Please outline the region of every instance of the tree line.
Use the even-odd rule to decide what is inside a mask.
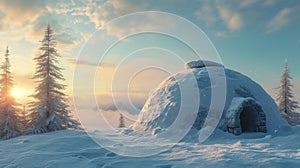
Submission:
[[[55,37],[52,27],[48,24],[43,38],[40,42],[42,46],[38,47],[41,54],[36,56],[34,60],[36,64],[35,71],[33,78],[36,84],[35,91],[31,96],[34,100],[28,104],[28,110],[21,106],[10,93],[14,86],[13,75],[10,69],[11,69],[9,48],[7,46],[3,61],[1,64],[0,69],[1,72],[0,77],[0,139],[7,139],[26,134],[37,134],[66,129],[71,128],[76,129],[80,128],[79,122],[72,117],[72,114],[67,103],[67,96],[64,92],[66,85],[60,83],[65,80],[62,72],[62,68],[58,66],[60,56],[57,51],[56,47],[57,43]]]

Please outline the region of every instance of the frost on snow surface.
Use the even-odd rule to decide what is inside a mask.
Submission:
[[[226,97],[224,110],[221,112],[222,116],[217,127],[222,130],[237,135],[250,132],[261,132],[270,134],[274,134],[276,130],[277,130],[288,125],[281,116],[278,108],[273,100],[265,91],[261,86],[246,76],[235,71],[225,68],[220,64],[208,61],[193,61],[186,64],[188,68],[187,70],[180,72],[163,81],[148,99],[143,108],[136,123],[132,125],[133,130],[142,131],[154,132],[154,134],[163,132],[169,128],[178,117],[180,109],[181,101],[185,101],[185,106],[190,107],[197,103],[196,100],[181,100],[181,89],[179,84],[192,83],[196,77],[196,82],[193,89],[199,92],[200,100],[200,106],[196,112],[187,110],[183,113],[196,113],[194,118],[196,118],[192,128],[200,130],[202,127],[210,109],[212,88],[220,87],[221,84],[214,82],[216,83],[211,84],[210,76],[212,73],[215,78],[226,78]],[[181,125],[178,125],[177,131],[181,129]],[[225,76],[220,73],[225,72]],[[194,114],[189,115],[193,116]]]

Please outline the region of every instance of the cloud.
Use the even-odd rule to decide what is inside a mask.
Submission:
[[[258,0],[245,0],[241,1],[241,3],[239,5],[240,8],[244,8],[251,7],[255,5],[258,5],[256,4],[260,1]]]
[[[147,11],[149,8],[148,1],[139,1],[125,0],[121,1],[115,0],[110,0],[110,1],[98,2],[94,2],[90,1],[86,6],[81,8],[81,12],[77,12],[82,16],[83,15],[88,17],[90,22],[94,24],[96,29],[102,26],[106,29],[108,35],[113,36],[118,38],[122,38],[124,34],[135,32],[138,30],[145,30],[149,29],[154,30],[160,26],[160,25],[165,23],[165,18],[161,18],[154,14],[148,14],[147,18],[145,18],[147,21],[132,17],[122,22],[119,21],[114,23],[106,24],[110,21],[124,15],[139,12]],[[168,28],[173,26],[173,21],[168,18],[168,24],[169,24]],[[80,18],[78,21],[80,22]]]
[[[88,66],[95,67],[115,67],[115,65],[107,63],[102,62],[100,65],[97,63],[92,62],[83,60],[78,60],[75,58],[69,58],[65,60],[67,61],[65,62],[69,65],[74,66],[78,65],[76,66],[85,66],[90,67]]]
[[[265,31],[266,28],[268,33],[274,32],[290,24],[294,21],[299,19],[300,11],[299,3],[293,1],[289,3],[285,3],[277,0],[267,0],[262,2],[258,0],[227,1],[226,2],[216,0],[218,1],[200,1],[200,8],[194,12],[194,16],[195,16],[197,20],[203,21],[202,23],[207,27],[208,31],[213,32],[216,36],[223,37],[226,32],[226,36],[234,33],[238,30],[240,30],[243,28],[249,28],[248,25],[254,26]],[[280,10],[275,15],[274,15],[275,10]]]
[[[228,33],[225,31],[215,31],[214,34],[215,36],[220,37],[228,37]]]
[[[263,4],[263,6],[272,6],[276,4],[277,2],[277,0],[265,0]]]
[[[245,22],[243,16],[243,12],[242,8],[250,7],[254,5],[255,3],[251,1],[245,0],[241,2],[239,1],[232,1],[228,2],[220,1],[201,1],[201,7],[194,14],[198,20],[203,21],[203,23],[207,28],[207,29],[215,34],[215,36],[222,37],[228,36],[231,33],[240,29],[244,26]]]
[[[243,27],[244,22],[240,13],[233,11],[226,7],[220,6],[219,5],[218,9],[220,16],[224,22],[225,22],[227,26],[231,31],[235,31]]]
[[[86,4],[79,9],[77,7],[77,14],[83,15],[81,14],[83,14],[87,16],[91,22],[95,24],[95,28],[98,28],[102,26],[108,21],[114,18],[127,14],[135,12],[143,11],[145,10],[147,5],[146,2],[142,3],[138,1],[126,0],[121,1],[115,0],[111,0],[107,1],[89,1],[88,3],[84,1],[85,3]]]
[[[19,43],[17,42],[27,43],[24,45],[27,45],[29,41],[31,42],[27,37],[32,28],[32,24],[36,21],[39,16],[44,13],[47,12],[46,6],[48,1],[32,0],[25,1],[21,0],[16,0],[12,1],[6,0],[0,0],[0,28],[1,42],[4,41],[4,43],[8,44]]]
[[[203,4],[200,8],[200,9],[195,12],[195,14],[196,18],[205,22],[206,22],[207,25],[210,25],[214,23],[218,20],[218,17],[216,9],[214,5],[210,3],[203,3]],[[208,1],[211,2],[213,1]]]
[[[96,112],[100,112],[105,118],[105,120],[109,120],[109,121],[114,123],[114,122],[118,123],[119,117],[119,113],[122,113],[125,118],[126,118],[127,122],[132,122],[136,120],[137,120],[138,115],[145,102],[147,98],[146,96],[134,95],[130,96],[132,104],[138,109],[133,110],[132,112],[133,107],[128,107],[131,105],[125,104],[128,106],[119,106],[117,107],[114,101],[122,101],[121,99],[115,100],[113,99],[112,94],[100,93],[102,94],[96,94],[96,98],[97,104],[99,106],[85,106],[85,104],[90,105],[91,101],[95,101],[95,95],[78,95],[74,97],[77,103],[78,102],[80,102],[80,106],[79,104],[73,104],[72,107],[76,107],[77,110],[81,110],[86,111],[85,114],[87,115],[82,115],[80,116],[86,117],[93,116],[92,113]],[[123,93],[114,93],[119,95],[118,98],[122,97],[122,99],[127,97],[127,95]],[[93,118],[88,119],[93,121]],[[76,103],[72,101],[71,101],[71,102]]]
[[[5,15],[4,19],[6,24],[10,27],[12,27],[16,25],[21,26],[25,24],[31,23],[39,17],[46,10],[47,1],[35,0],[25,0],[27,1],[21,0],[0,0],[0,11]]]
[[[243,25],[243,21],[240,14],[236,13],[234,14],[233,14],[231,18],[229,20],[227,24],[228,24],[228,26],[231,30],[235,30],[240,29]]]
[[[32,0],[15,0],[11,1],[7,0],[0,0],[0,31],[5,32],[4,36],[8,36],[7,41],[19,41],[24,39],[30,43],[36,43],[43,38],[45,29],[48,23],[50,23],[55,32],[56,37],[60,51],[60,52],[65,54],[75,47],[77,47],[84,39],[82,36],[84,33],[78,30],[74,29],[73,20],[67,17],[53,12],[53,11],[58,10],[68,9],[72,12],[72,8],[69,7],[70,3],[60,1],[56,3],[51,3],[50,1]]]
[[[58,16],[60,15],[46,13],[42,15],[38,18],[36,20],[31,26],[29,30],[31,30],[25,35],[26,39],[30,41],[31,42],[36,43],[44,37],[45,31],[48,24],[50,24],[54,32],[55,37],[58,44],[57,45],[59,49],[59,52],[64,54],[65,55],[80,44],[82,42],[85,40],[84,35],[85,34],[74,27],[72,22],[64,17]]]
[[[267,33],[271,33],[277,31],[286,26],[298,15],[295,16],[297,9],[298,8],[285,8],[283,9],[277,13],[275,17],[268,22],[266,28],[267,26]],[[299,16],[299,13],[298,14]]]
[[[86,36],[83,34],[89,33],[102,26],[110,20],[123,15],[134,12],[143,11],[147,5],[138,1],[126,0],[121,1],[115,0],[88,1],[84,0],[73,1],[71,2],[62,0],[54,6],[47,6],[49,14],[47,16],[38,18],[38,22],[42,22],[48,19],[54,20],[60,23],[68,24],[69,28],[74,27],[78,28],[84,25],[86,26],[86,29],[82,28],[75,33],[80,34],[82,36]],[[63,44],[67,40],[65,44],[69,44],[68,42],[75,42],[79,39],[73,37],[75,36],[70,36],[70,32],[69,34],[63,34],[64,38],[61,38]],[[122,33],[122,29],[112,28],[111,29],[107,29],[108,33],[113,33],[109,34],[117,37]],[[66,19],[62,21],[62,15],[71,17],[72,21]],[[90,26],[95,27],[91,31],[85,32],[90,29]],[[33,34],[40,31],[34,30]],[[81,41],[84,40],[84,37],[80,37]],[[63,28],[64,32],[66,32],[67,28]],[[133,27],[130,28],[133,29]],[[60,28],[57,29],[60,30]]]
[[[73,111],[77,114],[80,121],[83,122],[84,126],[90,129],[96,129],[94,130],[103,129],[107,128],[107,126],[112,127],[118,127],[119,123],[119,117],[120,113],[122,113],[125,120],[126,127],[132,124],[137,118],[138,117],[131,114],[126,111],[121,110],[115,111],[100,109],[97,107],[84,106],[80,106],[75,104],[73,104],[70,106],[72,111]],[[88,100],[92,100],[94,99],[83,97],[75,97],[76,101],[84,102]],[[70,102],[75,103],[72,97],[70,97]],[[82,104],[84,103],[79,103]]]
[[[98,106],[93,108],[94,111],[99,111],[103,113],[108,112],[111,114],[115,114],[122,113],[127,120],[132,121],[136,121],[138,116],[146,101],[147,97],[146,95],[134,94],[130,94],[130,99],[131,103],[121,103],[125,101],[123,100],[128,98],[126,93],[114,93],[115,97],[111,97],[114,95],[112,94],[98,94],[96,97],[98,104]]]
[[[106,29],[108,35],[118,37],[116,38],[123,39],[125,35],[133,34],[139,32],[145,32],[149,31],[153,32],[158,31],[165,30],[169,32],[178,29],[177,21],[176,19],[178,18],[171,16],[173,15],[163,15],[160,13],[154,12],[150,12],[152,13],[140,13],[136,15],[132,15],[129,17],[124,18],[111,23],[104,26],[105,30]]]
[[[130,13],[135,12],[143,11],[147,6],[146,1],[143,2],[145,3],[137,3],[140,1],[134,0],[136,1],[129,0],[125,0],[121,1],[117,0],[110,0],[109,2],[114,9],[113,12],[114,10],[115,15],[121,15]]]

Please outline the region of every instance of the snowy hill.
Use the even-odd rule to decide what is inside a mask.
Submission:
[[[220,138],[214,139],[213,137],[204,144],[192,143],[180,143],[169,150],[153,156],[141,158],[127,157],[119,156],[100,147],[89,138],[85,132],[81,131],[61,131],[38,135],[24,136],[4,141],[0,141],[0,167],[6,168],[23,167],[27,168],[38,167],[58,168],[61,167],[92,167],[104,167],[108,168],[137,167],[176,168],[189,167],[193,168],[226,167],[281,167],[298,168],[300,164],[300,127],[294,127],[292,132],[285,136],[277,136],[275,137],[268,135],[262,138],[253,139],[241,138],[220,131],[217,135]]]

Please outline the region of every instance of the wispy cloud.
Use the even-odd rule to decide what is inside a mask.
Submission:
[[[215,36],[220,37],[228,37],[228,32],[224,31],[215,31],[214,34]]]
[[[65,60],[67,61],[65,62],[69,65],[74,66],[78,65],[76,66],[86,66],[90,67],[88,66],[95,67],[115,67],[115,65],[107,63],[103,63],[103,62],[100,64],[93,62],[82,60],[78,60],[75,58],[69,58]]]
[[[144,94],[139,93],[135,93],[129,92],[131,93],[123,92],[115,92],[112,94],[113,93],[107,94],[97,94],[96,97],[98,103],[98,107],[100,110],[116,112],[121,111],[127,111],[128,113],[133,115],[137,115],[143,107],[145,103],[147,98],[147,94],[143,93]],[[128,94],[130,95],[130,99],[131,103],[122,103],[124,102],[128,99]]]
[[[290,24],[293,19],[295,19],[295,15],[297,10],[295,9],[297,8],[285,8],[283,9],[277,13],[275,17],[268,22],[266,28],[267,26],[267,33],[271,33],[281,29],[282,28]]]
[[[210,3],[213,1],[209,1],[208,3],[203,3],[200,8],[200,9],[195,12],[195,14],[196,18],[205,22],[206,22],[207,25],[210,25],[214,23],[218,20],[218,15],[214,4]]]
[[[229,36],[227,35],[238,30],[242,28],[245,24],[243,13],[239,10],[242,8],[248,7],[254,5],[255,3],[251,1],[246,1],[246,0],[241,2],[233,1],[228,2],[224,3],[223,1],[202,1],[201,3],[201,7],[194,13],[197,19],[203,21],[204,25],[217,36],[222,37]]]
[[[277,0],[265,0],[263,4],[263,6],[272,6],[276,4],[277,2]]]
[[[220,15],[222,19],[226,24],[228,28],[232,31],[235,31],[243,27],[244,22],[242,18],[241,14],[226,7],[219,6],[218,8]]]
[[[146,10],[147,3],[143,2],[140,3],[128,0],[119,1],[117,0],[110,0],[108,1],[83,1],[85,5],[83,5],[79,8],[76,8],[76,15],[84,15],[88,17],[90,21],[90,22],[94,23],[96,29],[102,26],[108,21],[114,18],[130,13],[142,11]]]
[[[124,38],[125,35],[133,34],[138,32],[151,31],[152,31],[173,30],[177,28],[177,24],[176,17],[172,17],[172,15],[163,15],[159,13],[153,12],[152,13],[148,13],[137,15],[133,15],[130,17],[120,20],[116,22],[113,22],[105,26],[106,32],[107,30],[108,35],[113,36],[114,36],[120,39]]]
[[[235,33],[239,30],[245,30],[250,27],[258,29],[267,33],[271,33],[279,30],[289,25],[295,23],[294,20],[299,20],[300,10],[299,4],[295,1],[290,1],[290,3],[286,3],[276,0],[268,0],[264,1],[254,0],[248,0],[236,1],[232,0],[226,1],[215,0],[217,1],[200,1],[199,4],[200,8],[194,12],[194,16],[204,24],[209,31],[214,33],[216,37],[217,36],[224,37]]]
[[[37,19],[46,9],[47,1],[35,0],[25,0],[27,1],[21,0],[12,0],[14,1],[8,0],[0,0],[0,11],[5,14],[4,18],[2,18],[6,21],[4,23],[11,28],[17,25],[18,26],[24,26],[24,24],[28,24],[31,23]]]
[[[258,0],[244,0],[240,2],[239,6],[240,8],[244,8],[253,6],[258,5],[256,4],[260,1]]]

